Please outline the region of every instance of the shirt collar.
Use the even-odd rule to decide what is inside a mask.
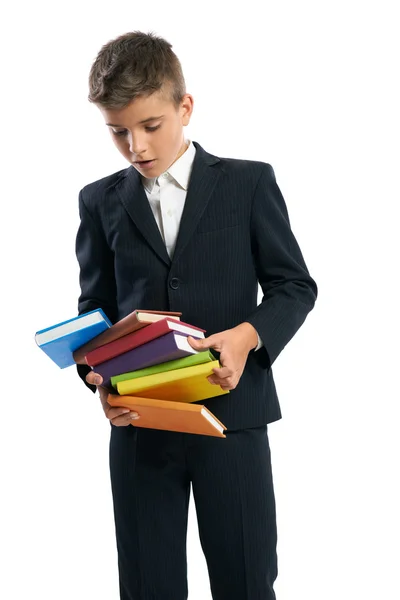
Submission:
[[[193,163],[196,151],[196,149],[192,141],[186,140],[188,146],[184,153],[165,171],[175,180],[177,184],[185,190],[188,189],[189,182]],[[158,178],[147,178],[141,175],[141,179],[144,187],[149,193],[153,193],[156,180]]]

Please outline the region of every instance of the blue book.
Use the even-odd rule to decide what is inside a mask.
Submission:
[[[55,325],[39,331],[35,335],[35,340],[38,346],[61,368],[65,368],[76,364],[73,358],[73,352],[86,343],[110,327],[112,324],[102,309],[96,309]]]

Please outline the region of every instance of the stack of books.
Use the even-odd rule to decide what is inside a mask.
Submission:
[[[131,425],[142,427],[226,437],[223,433],[225,427],[204,405],[190,404],[204,399],[230,393],[219,386],[211,385],[207,378],[213,374],[213,368],[221,366],[210,351],[197,352],[190,345],[186,337],[204,338],[205,330],[180,320],[181,313],[141,310],[137,309],[112,326],[101,310],[85,314],[37,333],[36,342],[62,368],[71,364],[86,364],[103,377],[103,384],[109,391],[108,401],[110,405],[126,407],[137,411],[141,417]],[[62,365],[55,358],[55,348],[64,348]],[[45,344],[40,344],[41,336],[47,331],[47,340]],[[92,320],[102,325],[93,330]],[[61,327],[69,322],[69,331]],[[48,339],[51,331],[52,341]],[[63,335],[57,338],[57,333]]]

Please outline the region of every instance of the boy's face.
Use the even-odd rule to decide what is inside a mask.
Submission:
[[[171,166],[186,150],[184,139],[183,126],[188,125],[193,108],[193,97],[189,94],[185,94],[177,110],[168,96],[160,91],[145,97],[138,97],[123,109],[113,110],[99,106],[114,142],[119,151],[135,168],[139,173],[148,178],[157,177]]]

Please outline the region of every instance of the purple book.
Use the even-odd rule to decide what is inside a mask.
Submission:
[[[173,331],[135,348],[111,359],[98,364],[92,369],[103,377],[103,386],[111,386],[110,378],[114,376],[152,366],[158,364],[182,358],[191,355],[199,353],[192,348],[187,340],[187,336],[183,334]]]

